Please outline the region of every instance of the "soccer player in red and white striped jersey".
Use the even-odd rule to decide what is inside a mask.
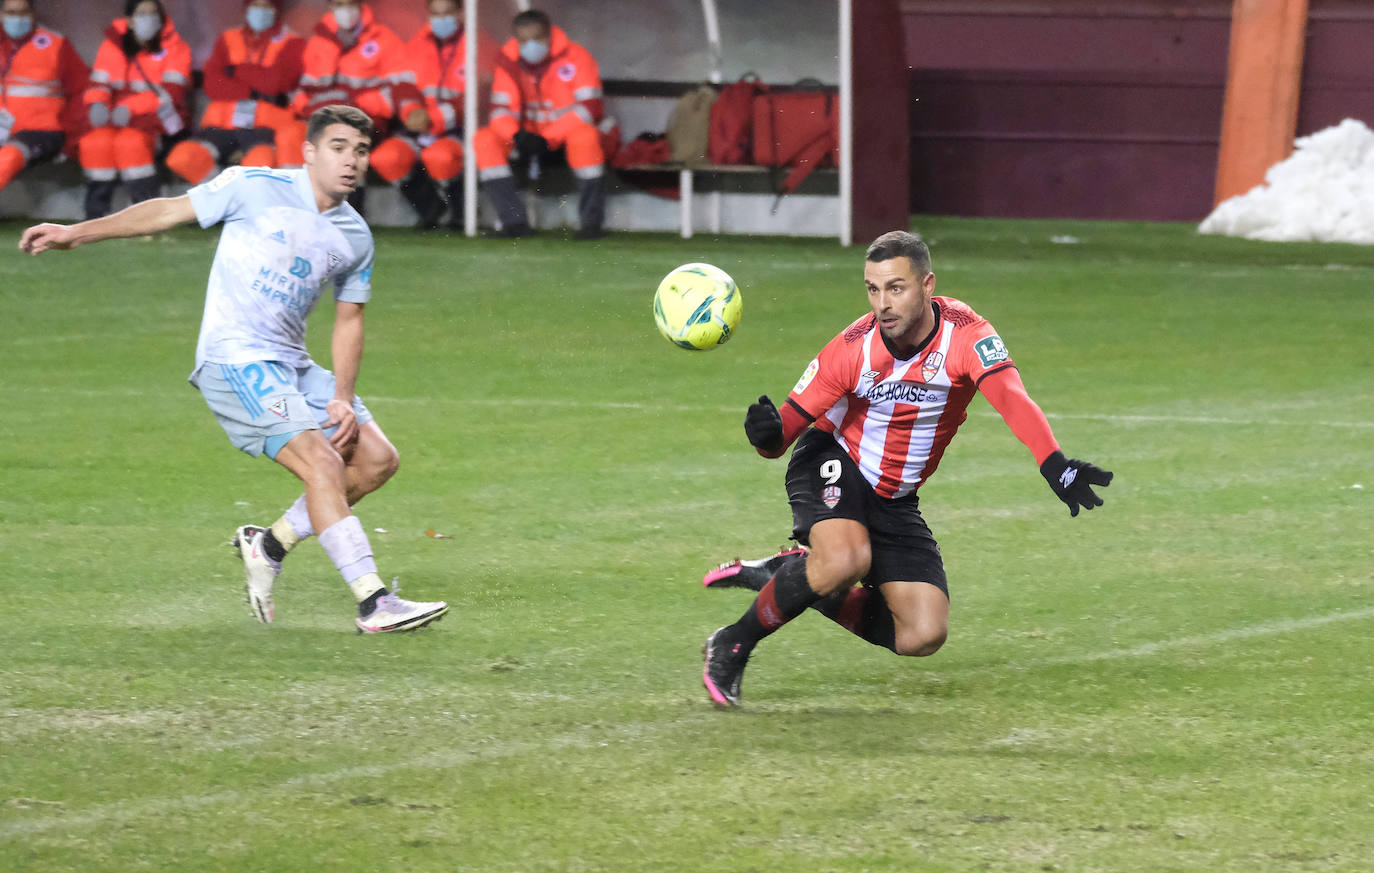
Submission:
[[[871,310],[831,340],[809,364],[780,411],[765,395],[749,408],[745,424],[747,437],[761,455],[776,459],[795,443],[787,474],[787,489],[794,516],[794,538],[810,550],[768,562],[734,562],[708,574],[704,584],[740,587],[752,575],[759,583],[759,595],[739,621],[716,631],[706,642],[703,681],[712,699],[720,706],[738,706],[743,670],[756,643],[812,606],[856,635],[901,655],[926,656],[938,651],[947,636],[949,609],[947,584],[939,548],[919,512],[916,491],[934,473],[975,392],[981,392],[1031,452],[1054,493],[1068,505],[1072,516],[1103,503],[1091,486],[1108,486],[1113,474],[1089,463],[1065,458],[1042,411],[1028,395],[1008,351],[993,326],[960,300],[934,295],[936,280],[925,243],[913,233],[894,231],[880,236],[867,250],[864,278]]]

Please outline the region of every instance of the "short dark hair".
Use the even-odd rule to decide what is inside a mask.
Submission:
[[[353,106],[344,104],[335,104],[322,107],[314,112],[309,119],[307,129],[307,141],[318,146],[317,141],[327,127],[334,124],[344,124],[357,130],[370,140],[372,135],[373,125],[370,117],[363,111]]]
[[[885,233],[877,238],[867,249],[865,260],[876,263],[899,257],[908,257],[917,276],[922,277],[931,271],[931,262],[929,249],[919,235],[907,231],[898,230]]]
[[[532,24],[536,24],[540,26],[543,33],[547,34],[551,32],[552,26],[550,17],[542,11],[532,9],[521,12],[515,16],[512,22],[512,29],[516,29],[523,25]]]

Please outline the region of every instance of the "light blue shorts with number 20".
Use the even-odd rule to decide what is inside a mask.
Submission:
[[[320,428],[329,420],[325,406],[334,397],[335,377],[331,372],[312,362],[305,368],[293,368],[274,362],[258,362],[232,365],[206,362],[189,379],[198,388],[235,447],[254,457],[264,453],[273,459],[281,448],[299,433]],[[362,401],[354,396],[353,409],[360,426],[372,420],[372,416]],[[335,428],[324,431],[326,436],[331,436]]]

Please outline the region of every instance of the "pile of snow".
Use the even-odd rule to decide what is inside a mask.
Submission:
[[[1222,202],[1199,226],[1199,232],[1270,241],[1314,241],[1374,244],[1374,131],[1358,120],[1348,118],[1338,125],[1296,140],[1294,155],[1268,169],[1264,184]]]

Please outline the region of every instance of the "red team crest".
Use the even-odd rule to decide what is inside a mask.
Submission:
[[[921,374],[923,382],[931,382],[939,373],[944,361],[944,355],[938,351],[933,351],[926,358],[921,367]]]
[[[841,489],[837,486],[831,485],[825,487],[822,492],[822,499],[827,507],[833,509],[839,503],[841,496]]]

